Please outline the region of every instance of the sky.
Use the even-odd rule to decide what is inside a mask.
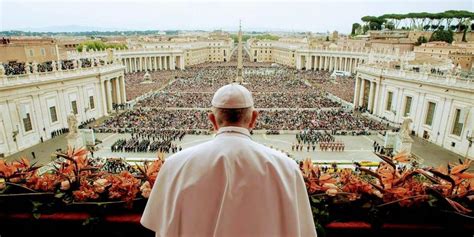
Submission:
[[[7,30],[24,30],[79,29],[95,28],[113,30],[237,30],[241,18],[243,30],[289,31],[299,32],[303,31],[322,32],[337,30],[342,33],[349,33],[353,22],[360,22],[361,17],[367,15],[380,15],[390,13],[429,12],[441,12],[447,10],[463,10],[474,11],[474,0],[325,0],[317,0],[313,1],[305,0],[288,1],[254,0],[230,0],[222,1],[196,0],[192,1],[186,0],[140,0],[136,1],[124,0],[65,0],[61,1],[53,0],[0,0],[0,31]]]

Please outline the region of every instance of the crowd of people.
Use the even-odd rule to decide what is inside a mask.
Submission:
[[[321,131],[313,130],[304,130],[296,134],[296,138],[297,142],[292,145],[292,151],[302,151],[305,146],[307,151],[315,151],[318,144],[321,151],[344,151],[345,144],[341,141],[336,141],[333,135],[333,131],[330,132],[325,130]]]
[[[385,125],[379,122],[374,121],[362,116],[356,117],[352,112],[341,109],[332,109],[330,110],[311,111],[309,110],[270,110],[260,111],[260,118],[257,124],[257,129],[268,129],[291,130],[301,130],[305,129],[320,130],[343,131],[357,131],[380,130],[384,130],[388,128]]]
[[[67,128],[60,128],[62,129],[58,129],[51,132],[51,138],[53,138],[69,132],[69,129]]]
[[[181,146],[177,146],[174,142],[178,140],[181,141],[186,134],[184,131],[170,130],[162,130],[160,131],[150,131],[135,133],[131,133],[131,139],[118,139],[111,147],[111,152],[152,152],[175,153],[182,149]]]
[[[314,145],[325,143],[320,149],[337,150],[342,150],[345,145],[330,138],[336,135],[362,135],[368,134],[372,131],[383,131],[388,129],[388,125],[367,118],[351,111],[327,96],[327,92],[351,102],[354,91],[354,79],[350,77],[338,78],[331,78],[329,73],[325,71],[300,71],[283,67],[263,66],[257,67],[246,67],[243,72],[244,84],[253,94],[255,105],[260,114],[255,129],[277,134],[282,130],[324,130],[328,132],[316,133],[310,138],[305,135],[301,139],[315,139]],[[208,63],[188,67],[184,70],[164,71],[149,72],[152,83],[143,83],[145,72],[133,73],[126,74],[127,94],[128,99],[139,98],[131,109],[126,110],[108,119],[99,126],[95,127],[96,132],[108,132],[149,134],[166,129],[183,131],[187,134],[194,132],[208,132],[212,130],[212,126],[207,117],[210,110],[210,104],[214,91],[233,80],[237,74],[236,66],[228,66],[224,63]],[[311,148],[314,143],[306,143],[302,140],[301,145],[311,144]],[[148,147],[154,142],[150,140]]]
[[[161,71],[152,71],[148,72],[150,76],[150,83],[144,83],[144,77],[146,72],[142,72],[126,73],[124,79],[125,79],[127,100],[132,100],[148,92],[158,90],[171,81],[177,78],[184,71],[175,70],[177,71],[163,70]]]
[[[387,129],[386,125],[361,116],[359,117],[354,116],[352,112],[341,109],[332,109],[328,110],[261,110],[255,129],[262,130],[299,130],[308,129],[317,130],[344,131],[365,132],[370,131],[383,130]],[[209,110],[205,109],[200,110],[196,109],[177,110],[173,109],[147,108],[136,108],[138,109],[129,110],[108,119],[101,125],[95,128],[97,132],[130,132],[136,129],[143,131],[152,131],[159,129],[196,130],[211,130],[212,126],[207,117]]]
[[[313,85],[318,87],[348,102],[352,102],[354,95],[355,80],[352,76],[346,77],[342,77],[338,76],[332,77],[331,76],[330,72],[321,70],[319,71],[303,71],[298,73],[299,77],[309,82]]]
[[[333,108],[340,107],[340,103],[331,100],[321,95],[321,92],[315,91],[309,91],[306,93],[280,92],[258,93],[253,94],[254,103],[256,108]],[[206,108],[210,107],[210,102],[212,99],[213,93],[208,93],[186,92],[180,93],[162,92],[158,92],[145,99],[138,102],[135,106],[143,108]]]

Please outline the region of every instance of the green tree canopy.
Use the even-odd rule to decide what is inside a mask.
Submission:
[[[453,39],[453,31],[449,30],[436,30],[432,35],[429,41],[443,41],[448,43],[452,43]]]
[[[94,51],[102,50],[100,51],[104,50],[108,48],[119,49],[126,49],[128,48],[127,45],[123,44],[109,43],[105,43],[101,41],[86,41],[77,46],[77,50],[80,52],[82,52],[84,48],[84,46],[86,46],[88,50],[96,50]]]
[[[352,26],[351,35],[355,35],[357,30],[361,28],[361,25],[358,23],[353,23]]]

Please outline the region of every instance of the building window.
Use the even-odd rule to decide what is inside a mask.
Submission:
[[[454,126],[453,124],[452,134],[457,136],[461,136],[462,131],[463,127],[463,124],[461,120],[461,111],[460,109],[456,109],[455,113]]]
[[[405,117],[409,115],[411,111],[412,97],[408,96],[407,95],[405,104],[404,115]]]
[[[33,57],[34,56],[34,52],[33,49],[30,49],[29,51],[30,57]]]
[[[436,106],[436,104],[432,102],[429,102],[428,105],[427,116],[426,114],[425,124],[431,126],[433,121],[434,114]]]
[[[44,48],[41,48],[40,51],[42,56],[45,56],[46,54],[46,52]]]
[[[53,106],[49,108],[51,118],[51,122],[53,123],[58,121],[57,115],[56,108],[57,107]]]
[[[74,114],[78,114],[77,102],[76,101],[72,101],[71,104],[72,111]]]
[[[32,125],[31,120],[30,113],[26,113],[25,117],[22,119],[23,121],[24,128],[25,132],[31,131],[32,129]]]
[[[386,106],[386,110],[389,111],[390,111],[392,106],[393,92],[388,92],[388,96]]]
[[[93,96],[89,96],[89,103],[90,109],[95,109],[94,97]]]

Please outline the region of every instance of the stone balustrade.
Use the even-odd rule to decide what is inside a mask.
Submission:
[[[474,78],[472,75],[468,76],[454,75],[453,73],[449,73],[446,75],[441,75],[425,72],[407,71],[409,70],[394,69],[384,68],[373,65],[361,65],[356,69],[360,72],[368,73],[373,75],[385,77],[396,78],[402,80],[407,80],[418,81],[426,83],[432,83],[436,84],[449,86],[454,87],[474,89]]]
[[[107,72],[114,70],[123,70],[124,66],[119,63],[113,63],[109,64],[105,64],[100,66],[92,67],[77,68],[73,69],[65,70],[61,70],[45,72],[35,72],[27,74],[13,75],[0,75],[0,87],[19,85],[19,84],[34,83],[49,81],[58,80],[58,81],[66,79],[80,76],[84,76]]]

